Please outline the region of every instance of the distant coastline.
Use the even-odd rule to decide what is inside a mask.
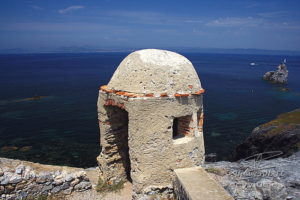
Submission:
[[[179,52],[192,53],[202,53],[225,54],[232,54],[255,55],[277,55],[296,56],[300,56],[300,51],[288,50],[271,50],[265,49],[243,48],[234,48],[230,49],[216,48],[198,48],[176,47],[156,47],[154,48],[167,49],[173,51]],[[70,47],[63,47],[55,49],[48,50],[38,49],[28,49],[18,48],[0,49],[0,54],[19,54],[42,53],[107,53],[112,52],[110,53],[117,52],[119,53],[124,52],[131,52],[142,48],[144,47],[138,48],[97,48],[77,46],[72,46]]]

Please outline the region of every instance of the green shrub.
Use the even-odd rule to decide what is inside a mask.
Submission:
[[[205,170],[209,173],[211,173],[222,176],[224,175],[224,173],[221,169],[215,168],[209,167],[211,168],[206,168]]]

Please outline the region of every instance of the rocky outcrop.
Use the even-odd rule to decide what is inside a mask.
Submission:
[[[300,144],[300,108],[291,112],[285,113],[280,115],[275,119],[254,129],[250,136],[240,145],[236,149],[236,153],[235,158],[240,161],[234,162],[222,162],[206,163],[204,166],[211,175],[216,180],[236,199],[252,199],[263,200],[267,199],[274,200],[290,199],[288,200],[300,199],[300,154],[299,150]],[[282,158],[274,158],[280,156]]]
[[[300,151],[287,158],[280,158],[269,160],[248,160],[250,161],[243,160],[239,162],[218,162],[206,164],[204,166],[211,176],[216,180],[236,199],[240,200],[244,199],[267,200],[296,200],[300,199]]]
[[[270,71],[265,73],[263,77],[263,79],[269,81],[273,83],[278,83],[282,84],[287,83],[288,75],[288,71],[286,65],[284,63],[280,64],[277,68],[279,68],[275,71]]]
[[[272,151],[279,151],[283,154],[280,156],[288,156],[299,150],[300,146],[300,108],[291,112],[285,113],[280,115],[275,119],[265,124],[263,124],[254,129],[249,137],[241,144],[236,148],[235,158],[236,160],[244,158],[260,153]]]
[[[4,158],[0,158],[0,199],[23,199],[37,197],[43,195],[47,195],[56,194],[60,193],[65,195],[69,194],[74,191],[84,191],[91,188],[91,184],[84,170],[79,168],[64,167],[47,165],[43,165],[35,163]]]

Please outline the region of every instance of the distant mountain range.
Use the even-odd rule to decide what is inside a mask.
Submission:
[[[163,48],[159,47],[159,48],[179,52],[202,53],[206,53],[229,54],[245,54],[268,55],[283,55],[298,56],[300,55],[300,51],[282,50],[269,50],[261,49],[237,48],[233,49],[211,48],[191,48],[179,47]],[[0,49],[0,54],[16,54],[37,53],[86,53],[109,52],[131,52],[140,49],[148,48],[150,47],[136,48],[94,48],[87,46],[73,46],[69,47],[61,47],[57,49],[49,50],[33,50],[18,48],[4,49]]]

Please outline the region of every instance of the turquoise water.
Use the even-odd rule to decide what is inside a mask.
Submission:
[[[96,104],[99,86],[107,83],[118,65],[128,53],[97,53],[93,54],[34,54],[12,55],[0,55],[0,156],[23,159],[45,163],[87,167],[96,165],[95,157],[100,153],[98,123],[96,109]],[[254,55],[234,55],[182,53],[192,61],[200,77],[203,86],[206,90],[204,97],[205,120],[204,125],[205,144],[207,153],[217,153],[220,160],[229,158],[235,146],[247,137],[253,128],[274,118],[278,114],[299,108],[300,104],[300,57],[293,57]],[[262,75],[267,71],[272,70],[286,57],[289,73],[289,81],[287,85],[281,86],[270,84],[261,80]],[[44,96],[40,99],[36,100],[27,99],[36,95]],[[256,62],[257,66],[250,66],[250,62]],[[288,91],[283,90],[288,87]]]

